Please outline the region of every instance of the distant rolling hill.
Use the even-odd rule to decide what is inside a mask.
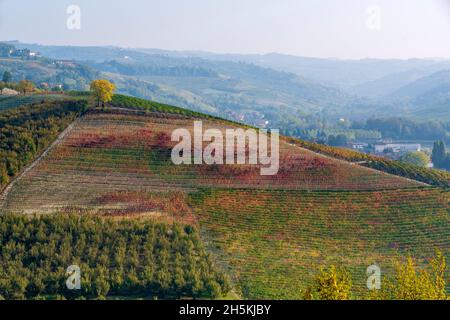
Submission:
[[[85,90],[89,87],[90,81],[98,77],[98,72],[86,66],[80,64],[43,58],[27,60],[18,58],[4,58],[0,57],[0,72],[8,71],[12,73],[13,77],[13,81],[18,82],[25,79],[32,81],[37,85],[46,83],[50,86],[60,85],[72,90]]]
[[[281,143],[280,168],[278,175],[261,177],[257,166],[241,165],[210,166],[206,165],[176,166],[170,161],[170,151],[173,145],[169,138],[173,129],[183,127],[191,129],[195,119],[204,121],[205,127],[214,127],[222,130],[239,126],[228,121],[161,104],[123,96],[116,96],[109,110],[92,109],[77,119],[58,143],[24,175],[13,183],[1,203],[2,211],[27,214],[64,212],[70,214],[89,214],[107,217],[136,217],[169,223],[176,221],[197,226],[208,251],[221,270],[228,274],[239,297],[254,299],[299,299],[319,268],[333,264],[345,267],[351,272],[356,298],[366,295],[366,268],[376,262],[386,274],[391,273],[394,259],[410,255],[421,261],[430,257],[438,247],[448,256],[450,226],[449,213],[450,194],[448,189],[427,186],[419,182],[368,168],[294,145],[291,140],[283,138]]]
[[[320,84],[294,72],[277,70],[251,62],[211,59],[205,57],[187,56],[180,54],[170,54],[164,51],[145,52],[137,49],[125,49],[113,47],[78,47],[48,46],[14,43],[19,48],[27,47],[53,59],[70,59],[101,72],[102,76],[115,81],[122,93],[172,104],[236,120],[243,119],[248,123],[263,126],[266,120],[274,126],[281,126],[284,122],[301,123],[301,119],[312,114],[318,117],[328,117],[335,120],[345,116],[349,116],[356,105],[365,105],[361,98],[355,101],[354,97],[328,85]]]
[[[438,99],[432,94],[424,95],[415,102],[409,98],[391,99],[414,85],[419,93],[427,88],[427,78],[450,69],[450,61],[441,59],[425,59],[391,60],[375,59],[346,60],[300,57],[275,53],[257,55],[231,54],[218,54],[205,52],[106,47],[48,46],[13,42],[19,48],[29,48],[53,59],[71,59],[102,72],[102,76],[114,80],[122,93],[176,105],[236,120],[243,119],[248,122],[262,127],[267,120],[274,126],[302,127],[309,116],[334,122],[340,118],[359,120],[374,117],[391,117],[396,114],[425,120],[436,119],[449,119],[445,106],[448,102],[437,91]]]
[[[327,58],[321,58],[303,57],[277,53],[261,54],[216,54],[205,52],[186,52],[168,51],[152,49],[136,49],[141,52],[165,54],[176,57],[200,57],[211,60],[245,62],[282,71],[294,73],[300,76],[313,81],[335,87],[358,95],[374,98],[383,96],[420,78],[442,70],[450,69],[450,61],[442,59],[409,59],[405,60],[395,59],[368,59],[351,60]]]
[[[359,95],[375,99],[377,98],[382,99],[387,96],[392,95],[396,92],[402,88],[411,84],[440,70],[440,66],[436,63],[436,68],[420,69],[414,69],[405,71],[398,73],[389,74],[381,78],[358,85],[350,89]]]
[[[421,119],[431,119],[450,120],[450,70],[443,70],[417,80],[400,88],[387,97],[398,104],[406,106],[409,114]]]
[[[443,70],[421,78],[406,85],[401,87],[390,95],[391,98],[402,99],[408,99],[412,101],[415,101],[428,94],[435,94],[440,91],[442,91],[446,93],[450,93],[450,70]]]

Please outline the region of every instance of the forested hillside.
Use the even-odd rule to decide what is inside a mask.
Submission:
[[[87,101],[83,100],[73,100],[51,102],[43,100],[38,103],[23,106],[0,113],[0,189],[6,186],[10,180],[16,176],[19,172],[50,145],[63,130],[87,109]]]

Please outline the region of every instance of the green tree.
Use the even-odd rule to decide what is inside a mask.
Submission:
[[[12,76],[11,72],[7,71],[6,70],[3,74],[2,81],[6,83],[10,83],[12,80]]]
[[[107,276],[106,277],[107,271],[103,269],[105,268],[98,267],[99,271],[94,278],[93,287],[93,291],[95,296],[101,298],[106,297],[110,289],[110,283],[107,281],[109,280]]]
[[[347,271],[343,269],[339,269],[334,266],[332,266],[327,269],[321,269],[319,273],[315,278],[314,283],[312,287],[308,287],[304,294],[304,299],[310,300],[314,299],[323,300],[346,300],[350,299],[350,292],[352,285],[350,277]]]
[[[444,169],[450,170],[450,153],[447,153],[443,166]]]
[[[442,168],[444,167],[447,154],[446,153],[446,147],[443,141],[436,141],[433,146],[432,154],[431,158],[433,163],[436,168]]]
[[[414,152],[410,152],[399,159],[403,162],[415,165],[421,167],[427,167],[430,160],[429,156],[426,154],[422,152],[418,151]]]
[[[28,80],[23,80],[19,82],[19,89],[24,95],[33,91],[34,91],[35,87],[34,83]]]
[[[216,281],[210,280],[206,283],[206,293],[205,291],[206,296],[211,297],[216,299],[220,297],[222,294],[221,287]]]
[[[348,139],[346,135],[342,134],[338,134],[337,136],[331,135],[328,138],[328,144],[331,146],[343,147],[347,145],[348,143]]]
[[[388,297],[397,300],[446,300],[446,282],[445,278],[446,262],[445,258],[441,252],[437,250],[435,257],[430,260],[431,270],[421,269],[418,270],[415,263],[410,256],[405,263],[397,263],[396,268],[396,273],[393,280],[391,280],[388,286],[389,290]]]

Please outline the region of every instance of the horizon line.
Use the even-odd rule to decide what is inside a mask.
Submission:
[[[25,42],[15,39],[13,40],[0,40],[0,43],[18,43],[24,45],[34,45],[52,47],[61,47],[84,48],[111,48],[127,50],[154,50],[178,53],[190,53],[205,54],[229,56],[260,56],[262,57],[270,55],[274,55],[287,56],[297,58],[325,60],[348,61],[380,60],[386,60],[384,61],[393,60],[403,61],[416,60],[433,60],[437,61],[441,60],[450,60],[450,57],[435,57],[437,56],[398,58],[400,57],[371,57],[349,58],[329,57],[305,56],[296,54],[273,51],[262,53],[251,53],[221,52],[198,49],[166,49],[151,47],[130,47],[118,45],[90,45],[68,44],[48,44],[36,42]]]

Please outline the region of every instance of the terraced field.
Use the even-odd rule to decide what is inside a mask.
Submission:
[[[420,186],[415,182],[316,154],[310,151],[293,146],[286,143],[281,144],[279,173],[274,176],[261,176],[259,166],[241,165],[211,166],[206,165],[190,166],[186,165],[176,166],[171,163],[170,150],[173,144],[170,140],[170,133],[177,128],[192,128],[193,123],[192,119],[121,114],[122,111],[114,114],[91,113],[78,120],[72,130],[54,150],[30,172],[17,182],[11,191],[3,208],[7,211],[46,212],[65,207],[84,209],[98,209],[103,197],[111,197],[124,191],[138,193],[158,192],[170,190],[190,191],[200,186],[243,187],[278,189],[335,190],[382,189]],[[204,121],[204,127],[219,125],[223,129],[230,127],[222,123]],[[134,200],[129,204],[135,206]]]
[[[282,190],[274,191],[258,190],[218,190],[206,189],[192,196],[192,204],[199,219],[210,249],[216,256],[221,265],[234,275],[246,297],[257,299],[264,298],[302,299],[302,294],[320,266],[336,265],[345,267],[351,272],[356,294],[362,296],[366,293],[366,268],[373,264],[379,265],[383,273],[391,271],[393,259],[410,254],[419,260],[432,256],[436,247],[448,255],[450,244],[449,206],[450,192],[439,189],[426,189],[365,192],[345,192]]]
[[[91,112],[78,119],[63,140],[28,172],[14,182],[0,207],[3,212],[32,213],[74,212],[99,214],[109,216],[146,216],[161,221],[178,221],[199,226],[213,256],[228,273],[245,298],[300,298],[303,290],[321,265],[337,264],[347,266],[352,272],[358,296],[363,295],[365,269],[371,264],[377,263],[386,271],[390,271],[392,259],[409,253],[420,259],[427,258],[437,246],[448,256],[450,247],[449,192],[439,188],[432,188],[421,183],[321,155],[282,141],[280,147],[280,170],[276,176],[261,176],[259,166],[239,165],[209,166],[205,165],[175,166],[170,159],[170,151],[174,143],[170,141],[170,133],[177,128],[186,128],[192,131],[193,115],[158,112],[141,112],[116,108],[106,112]],[[232,125],[228,122],[204,118],[204,129],[210,127],[225,129]]]

